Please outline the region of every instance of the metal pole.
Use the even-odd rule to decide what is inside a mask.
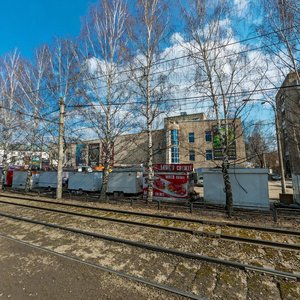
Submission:
[[[285,177],[283,161],[283,157],[281,143],[281,137],[278,119],[276,108],[272,103],[268,102],[272,107],[274,111],[275,117],[276,134],[278,153],[279,163],[280,167],[281,179],[281,184],[282,194],[286,194],[286,188]]]
[[[64,97],[60,98],[60,113],[59,132],[58,151],[58,158],[57,177],[57,184],[56,197],[58,200],[62,198],[62,174],[63,170],[64,150],[64,109],[65,111]]]
[[[277,146],[279,162],[280,167],[281,179],[281,184],[282,194],[286,194],[286,186],[284,169],[283,158],[281,143],[281,139],[280,128],[278,120],[277,110],[275,106],[271,101],[265,100],[264,101],[260,101],[261,104],[268,103],[270,104],[274,112],[275,122],[276,134]],[[251,101],[253,100],[247,99],[242,100],[246,103],[247,102]]]

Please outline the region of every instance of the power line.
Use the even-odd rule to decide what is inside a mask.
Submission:
[[[275,90],[281,89],[285,89],[297,87],[300,87],[300,84],[297,84],[293,85],[277,87],[274,87],[258,89],[249,91],[245,91],[235,92],[229,94],[228,97],[240,95],[240,96],[244,96],[246,94],[258,93],[259,92]],[[158,102],[178,101],[194,99],[205,99],[210,100],[210,97],[206,95],[199,95],[195,96],[188,97],[174,98],[170,98],[162,99]],[[100,104],[77,104],[68,106],[70,108],[79,108],[92,107],[96,107],[103,106]],[[142,101],[133,101],[135,102],[121,103],[112,103],[109,105],[114,106],[122,106],[139,104],[143,104],[146,102]],[[216,98],[217,97],[223,96],[223,94],[215,94]],[[153,96],[156,97],[157,95]]]
[[[60,124],[56,122],[55,122],[52,120],[51,120],[41,117],[31,114],[30,114],[23,112],[20,110],[13,109],[1,106],[0,105],[0,109],[2,109],[15,112],[18,114],[31,117],[35,119],[37,119],[52,123],[56,124]]]
[[[225,45],[217,46],[210,49],[207,49],[207,52],[223,48],[234,45],[247,42],[253,40],[264,37],[274,34],[278,33],[299,27],[300,27],[300,25],[295,25],[289,27],[273,31],[268,33],[262,34],[252,37],[251,37],[241,40],[229,43]],[[158,61],[157,63],[154,64],[159,64],[176,60],[189,57],[191,55],[183,55],[185,56],[178,57],[172,58],[174,59],[165,60],[162,62]]]
[[[66,82],[49,87],[42,88],[16,94],[15,97],[26,95],[37,92],[42,91],[49,90],[53,88],[58,88],[64,86],[68,84],[72,85],[79,82],[91,81],[92,80],[104,78],[108,76],[109,75],[102,75],[98,76],[86,79],[65,81]],[[242,43],[252,40],[260,38],[284,31],[299,27],[300,25],[295,25],[293,26],[274,31],[267,33],[244,39],[223,45],[218,46],[210,49],[207,49],[208,52],[211,51]],[[188,55],[184,55],[170,59],[166,60],[159,60],[152,65],[160,65],[158,64],[166,63],[177,60],[185,58],[192,56],[190,54]],[[269,47],[278,44],[282,43],[284,42],[280,42],[274,44],[262,46],[255,49],[254,50],[250,49],[239,52],[243,53],[256,50],[260,48]],[[144,67],[140,67],[130,70],[124,70],[119,72],[118,75],[122,74],[123,73],[131,72],[133,71],[140,70]],[[221,58],[225,58],[230,56],[239,54],[239,53],[235,53],[224,57],[219,57]],[[172,71],[170,70],[165,70],[167,71],[162,71],[156,73],[158,74],[163,72]],[[5,100],[5,97],[0,100]],[[184,66],[182,66],[177,67],[180,68]],[[151,75],[156,75],[155,73]]]
[[[215,58],[208,59],[208,61],[223,59],[240,54],[242,54],[253,51],[272,46],[281,44],[284,42],[277,42],[277,43],[266,45],[260,46],[255,48],[244,50],[237,52],[236,52]],[[197,64],[198,63],[194,62],[193,63],[182,65],[175,67],[173,67],[152,73],[151,74],[152,76],[181,69],[191,67],[197,65]],[[83,80],[88,81],[92,81],[96,79],[102,79],[100,78],[105,77],[108,75],[103,75],[96,77],[91,77]],[[117,85],[125,83],[132,81],[131,79],[126,79],[124,80],[112,83],[112,85]],[[98,87],[97,86],[96,90],[99,90],[103,88],[106,88],[106,84]],[[207,78],[207,75],[202,75],[201,78]],[[149,81],[155,81],[158,79],[152,79]],[[217,77],[217,75],[212,75],[212,77]],[[139,76],[136,78],[141,78],[144,76]],[[272,69],[271,69],[267,71],[272,71]],[[77,82],[84,81],[82,80],[81,80]],[[290,40],[293,41],[295,40]]]
[[[211,97],[204,95],[197,95],[197,96],[174,98],[163,99],[159,102],[167,102],[171,101],[174,102],[186,100],[194,100],[182,104],[185,105],[197,104],[200,102],[195,99],[208,99],[203,101],[209,101]],[[237,95],[242,95],[256,93],[266,91],[292,88],[296,87],[300,87],[300,84],[293,85],[277,87],[272,87],[268,88],[258,89],[254,91],[244,91],[231,93],[230,96]],[[0,110],[1,109],[12,111],[18,114],[27,116],[47,122],[56,124],[60,124],[49,119],[31,114],[25,113],[20,110],[12,109],[6,107],[0,106]],[[71,105],[66,107],[71,108],[79,108],[94,107],[98,107],[102,105],[98,104],[78,104],[76,105]],[[124,106],[129,105],[144,104],[144,101],[134,101],[136,102],[122,103],[112,103],[111,106]],[[44,116],[58,111],[60,109],[56,109],[43,115]],[[203,106],[200,108],[212,108],[213,104],[207,106]],[[214,96],[224,96],[221,94],[217,94]]]

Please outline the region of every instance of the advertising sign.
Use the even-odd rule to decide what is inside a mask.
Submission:
[[[32,157],[32,158],[31,162],[32,166],[40,166],[41,161],[40,163],[40,157]]]
[[[89,144],[88,161],[88,165],[92,167],[95,167],[99,165],[100,146],[100,144],[98,143],[94,143],[96,144]]]
[[[187,199],[189,192],[189,175],[186,173],[180,173],[174,172],[172,173],[156,173],[154,177],[153,196],[154,200],[166,200]],[[147,196],[148,184],[148,178],[147,174],[144,174],[144,179],[143,192],[144,196]]]
[[[214,155],[213,159],[216,160],[221,160],[224,158],[222,148],[221,140],[220,135],[218,131],[217,126],[213,126],[213,155]],[[236,146],[235,135],[233,126],[228,126],[228,138],[229,148],[227,152],[229,159],[236,159]],[[221,128],[221,135],[225,135],[225,127]]]
[[[76,166],[82,165],[86,165],[86,145],[84,144],[77,144],[76,147]]]

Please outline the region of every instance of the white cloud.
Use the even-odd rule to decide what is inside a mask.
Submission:
[[[183,37],[180,33],[177,32],[175,33],[171,36],[170,41],[173,45],[176,44],[180,44],[184,42],[184,38]]]
[[[236,7],[237,14],[240,18],[241,17],[245,16],[248,10],[249,6],[249,0],[233,0],[233,3]]]

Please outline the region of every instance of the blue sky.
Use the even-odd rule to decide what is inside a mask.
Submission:
[[[25,57],[30,58],[37,47],[45,43],[49,43],[55,37],[65,37],[76,36],[80,32],[81,22],[81,18],[87,14],[89,5],[96,1],[90,0],[2,0],[0,6],[0,56],[8,52],[18,48]]]

